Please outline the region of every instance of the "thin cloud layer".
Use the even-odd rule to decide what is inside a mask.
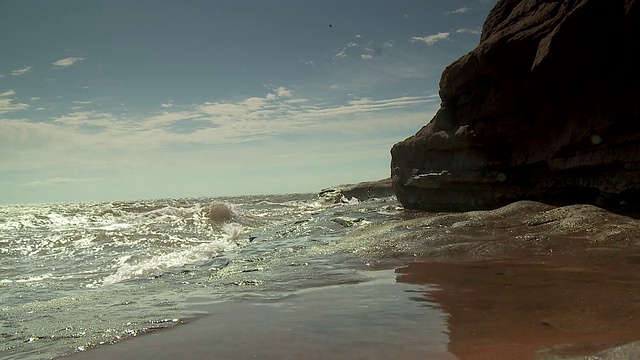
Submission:
[[[440,32],[440,33],[432,35],[424,36],[418,36],[412,37],[411,42],[422,42],[430,46],[431,45],[435,44],[437,42],[450,39],[449,38],[450,34],[449,32]]]
[[[84,60],[84,58],[78,57],[66,57],[68,58],[61,59],[51,64],[53,65],[53,66],[61,68],[67,67],[71,66],[77,62],[80,61]]]
[[[10,91],[6,92],[7,95],[0,96],[0,114],[5,114],[14,112],[27,109],[30,107],[28,104],[22,103],[14,103],[14,99],[6,97],[14,94]]]
[[[457,35],[458,34],[469,34],[478,35],[481,33],[481,29],[479,28],[472,29],[468,28],[463,28],[456,30]]]
[[[252,97],[226,102],[214,102],[177,106],[180,110],[169,109],[156,115],[134,117],[94,111],[78,111],[54,118],[51,122],[35,122],[24,120],[0,119],[0,142],[7,146],[8,155],[19,161],[0,163],[0,170],[18,167],[44,167],[54,164],[76,164],[84,162],[90,163],[96,160],[87,154],[96,154],[95,158],[109,157],[116,153],[158,150],[162,151],[187,144],[210,147],[216,147],[241,143],[272,141],[303,136],[309,132],[331,134],[334,138],[348,133],[387,136],[398,129],[398,122],[409,116],[412,120],[406,126],[413,129],[426,119],[425,109],[428,104],[437,105],[437,99],[432,96],[409,96],[386,99],[354,98],[337,105],[329,105],[324,101],[295,97],[289,88],[277,87],[262,97]],[[56,160],[46,160],[49,156]]]
[[[28,66],[21,69],[14,70],[10,73],[15,76],[20,76],[25,74],[31,70],[31,68],[32,67]]]
[[[386,50],[393,48],[395,44],[395,40],[388,40],[383,42],[369,41],[363,41],[363,35],[356,35],[353,41],[349,42],[332,56],[335,59],[347,60],[352,58],[366,60],[371,60],[377,57],[383,57],[387,56]]]
[[[460,14],[467,13],[472,10],[470,7],[465,6],[452,11],[446,12],[446,14]]]
[[[60,177],[50,178],[50,179],[34,181],[22,184],[19,184],[19,186],[26,187],[46,187],[54,185],[65,184],[77,183],[95,181],[99,179],[91,178],[72,178]]]

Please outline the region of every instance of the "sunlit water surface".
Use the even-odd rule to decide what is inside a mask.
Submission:
[[[9,205],[0,207],[0,357],[8,359],[51,358],[122,340],[156,329],[173,326],[197,317],[204,313],[198,309],[204,304],[251,297],[269,299],[283,297],[289,292],[306,288],[363,282],[370,279],[356,268],[369,266],[353,255],[339,252],[335,246],[345,234],[357,228],[400,216],[395,198],[370,199],[361,202],[354,198],[335,204],[311,194],[256,196],[225,198],[170,199],[146,201],[73,204]]]

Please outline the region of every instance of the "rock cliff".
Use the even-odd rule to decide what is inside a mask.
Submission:
[[[581,202],[609,206],[640,205],[640,22],[640,0],[500,0],[487,17],[478,47],[445,69],[440,80],[441,108],[430,122],[413,136],[392,147],[391,172],[395,194],[405,207],[432,210],[462,210],[497,207],[521,199],[536,200],[559,204]]]

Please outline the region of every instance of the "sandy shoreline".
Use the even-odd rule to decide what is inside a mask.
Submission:
[[[127,340],[113,345],[108,345],[77,354],[71,357],[81,359],[247,359],[251,358],[262,359],[388,359],[393,357],[431,359],[456,359],[447,350],[446,318],[443,313],[412,298],[416,293],[420,294],[426,286],[396,283],[393,270],[370,272],[373,280],[359,284],[345,284],[299,291],[283,298],[270,301],[254,300],[222,303],[206,306],[209,314],[190,323]]]
[[[392,270],[370,272],[373,280],[361,284],[339,285],[300,291],[281,299],[213,304],[207,310],[209,314],[188,324],[74,355],[77,359],[167,359],[186,358],[329,359],[336,358],[385,359],[393,357],[408,359],[482,359],[581,358],[640,338],[640,283],[636,276],[640,271],[640,255],[635,253],[593,249],[568,255],[521,259],[511,258],[476,260],[427,259]],[[628,348],[594,358],[629,358],[633,348]]]

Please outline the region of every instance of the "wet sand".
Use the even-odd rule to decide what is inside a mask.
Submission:
[[[176,359],[180,358],[237,359],[347,359],[534,359],[581,358],[640,338],[640,254],[626,250],[592,249],[577,251],[570,255],[544,256],[522,259],[505,257],[479,260],[431,259],[410,263],[393,271],[372,271],[373,280],[362,284],[341,285],[301,291],[281,299],[214,304],[207,308],[209,314],[188,324],[95,349],[73,356],[88,359]],[[637,349],[624,347],[614,355],[604,353],[599,358],[633,359]]]
[[[417,284],[429,284],[439,289],[423,293],[425,301],[437,303],[449,315],[448,322],[450,342],[448,350],[461,359],[512,359],[580,357],[636,340],[640,338],[640,255],[636,253],[599,249],[600,250],[577,251],[571,255],[537,257],[526,259],[499,259],[495,260],[430,262],[414,263],[398,269],[399,281]],[[632,359],[640,357],[633,349],[625,349],[618,358]],[[610,358],[604,354],[598,358]]]
[[[228,302],[205,306],[207,315],[190,323],[144,335],[112,345],[107,345],[74,355],[78,359],[308,359],[388,359],[392,358],[449,360],[457,357],[447,352],[446,315],[435,308],[423,306],[423,302],[413,299],[416,293],[426,290],[427,285],[397,284],[393,270],[369,272],[373,277],[372,281],[359,284],[338,285],[300,291],[281,299]]]

